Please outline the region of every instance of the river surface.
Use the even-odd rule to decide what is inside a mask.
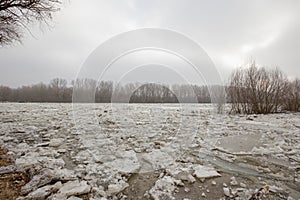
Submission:
[[[263,115],[239,115],[217,114],[213,105],[205,104],[72,104],[22,103],[0,103],[0,143],[5,146],[20,165],[26,163],[33,164],[44,162],[43,158],[50,160],[62,160],[63,164],[60,168],[72,171],[77,177],[82,176],[94,187],[106,187],[122,175],[127,174],[126,180],[129,184],[123,192],[128,197],[138,194],[143,198],[159,178],[152,175],[160,171],[168,170],[168,167],[185,163],[205,165],[212,167],[221,174],[223,178],[215,178],[221,182],[229,182],[231,177],[235,176],[239,181],[247,184],[248,189],[255,189],[266,184],[283,189],[282,193],[287,194],[296,199],[300,199],[300,113],[290,113]],[[190,186],[191,192],[183,192],[179,189],[173,194],[174,198],[196,198],[198,192],[193,191],[194,186]],[[215,196],[207,191],[211,184],[205,181],[206,186],[202,186],[207,198],[221,198],[224,192],[215,192]],[[144,187],[131,191],[135,189],[139,179],[150,176]],[[223,188],[222,183],[219,189]]]

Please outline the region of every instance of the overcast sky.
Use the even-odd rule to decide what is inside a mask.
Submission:
[[[23,40],[23,44],[18,44],[0,49],[0,84],[16,87],[41,82],[48,83],[50,79],[57,77],[65,78],[71,80],[75,78],[86,59],[99,45],[110,38],[123,32],[146,27],[167,29],[179,32],[196,41],[206,52],[212,60],[225,81],[232,70],[246,62],[251,58],[256,60],[259,65],[278,66],[291,78],[300,76],[300,0],[291,1],[275,0],[266,1],[258,0],[239,1],[207,0],[208,1],[192,0],[134,0],[130,1],[110,0],[91,0],[87,1],[79,0],[69,0],[63,4],[60,12],[56,13],[50,29],[45,27],[42,32],[38,26],[31,27],[34,37],[27,33]],[[144,66],[137,71],[140,77],[151,74]],[[167,80],[171,73],[166,68],[161,70],[160,76],[161,80],[165,76]],[[152,67],[157,71],[159,66]]]

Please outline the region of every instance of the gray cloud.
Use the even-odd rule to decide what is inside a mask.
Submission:
[[[165,28],[177,31],[186,35],[201,45],[212,59],[223,77],[226,80],[231,70],[247,61],[251,57],[256,59],[258,64],[265,65],[278,66],[291,77],[300,77],[299,63],[300,41],[299,37],[300,33],[300,2],[296,0],[284,1],[271,0],[241,1],[236,0],[226,1],[167,0],[163,1],[154,0],[150,1],[143,0],[125,1],[108,0],[104,1],[94,0],[87,1],[71,0],[63,5],[62,10],[56,14],[51,30],[45,28],[42,33],[39,27],[33,26],[32,31],[37,39],[26,34],[22,45],[17,44],[11,47],[0,49],[0,84],[15,86],[19,86],[23,84],[30,84],[42,81],[46,82],[55,77],[63,77],[69,80],[74,79],[84,61],[93,50],[103,42],[115,35],[130,30],[147,27]],[[168,76],[167,70],[162,70],[162,75]]]

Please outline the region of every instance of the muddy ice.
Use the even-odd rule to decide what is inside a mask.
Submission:
[[[223,115],[215,113],[213,106],[200,104],[95,104],[18,104],[4,103],[0,105],[0,145],[8,150],[7,155],[14,162],[0,168],[0,177],[6,174],[19,172],[27,175],[30,179],[21,187],[18,199],[166,199],[248,199],[263,186],[268,189],[261,199],[300,199],[300,142],[300,113],[290,113],[266,115]]]

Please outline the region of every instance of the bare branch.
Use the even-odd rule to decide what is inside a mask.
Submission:
[[[52,20],[52,13],[59,10],[58,5],[60,4],[60,0],[0,0],[0,46],[8,45],[16,41],[20,42],[23,35],[23,29],[28,30],[28,25],[36,21],[42,23],[46,23],[47,25],[48,20]]]

